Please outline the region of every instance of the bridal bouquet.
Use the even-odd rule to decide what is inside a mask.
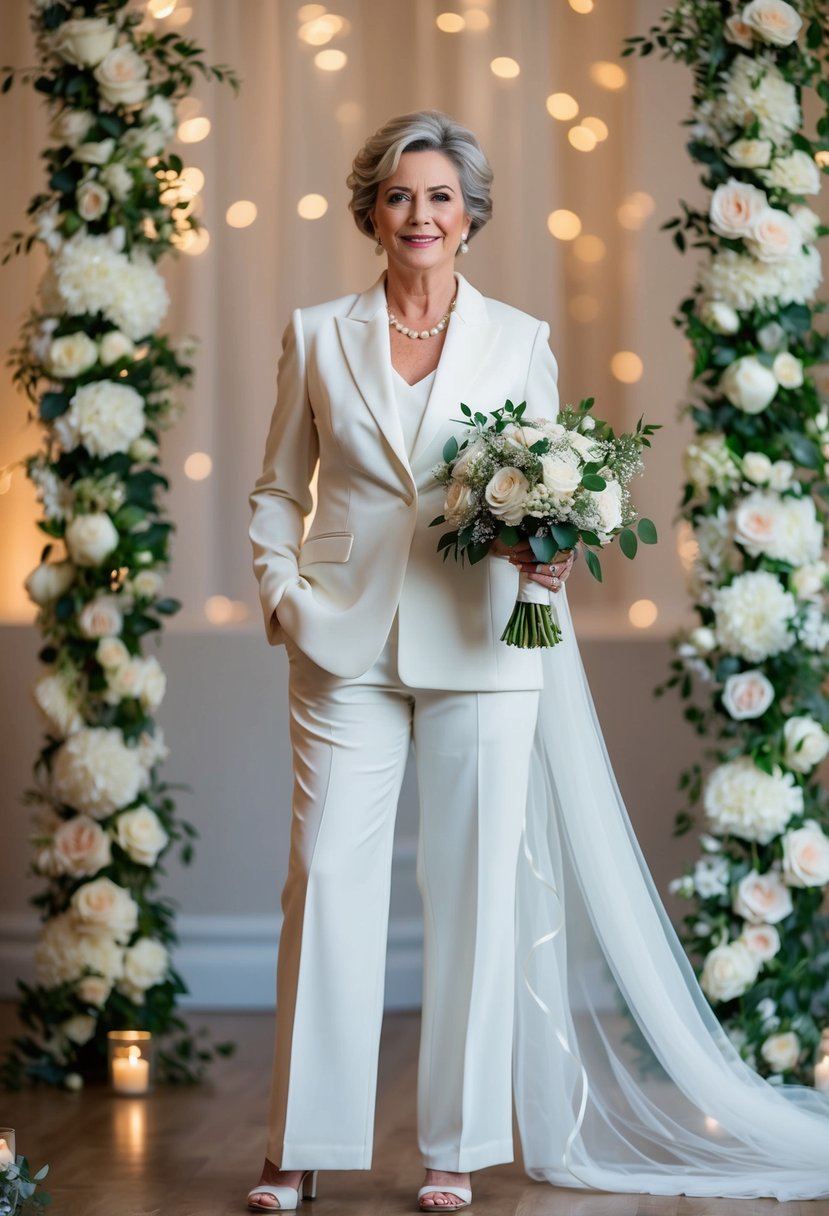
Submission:
[[[636,517],[627,486],[642,469],[642,448],[650,446],[649,436],[659,427],[639,421],[633,433],[616,436],[608,424],[591,416],[592,397],[561,411],[555,419],[524,419],[526,403],[515,405],[510,401],[487,416],[462,403],[463,423],[474,430],[461,444],[452,436],[443,447],[443,462],[433,471],[437,481],[446,486],[444,513],[429,526],[448,524],[452,529],[441,536],[437,550],[473,564],[485,557],[496,539],[511,547],[527,540],[538,562],[552,562],[557,553],[582,545],[587,566],[597,580],[603,579],[596,551],[618,536],[622,552],[632,560],[640,542],[656,543],[656,526],[648,519]],[[547,590],[521,573],[516,604],[500,640],[522,648],[551,647],[561,640],[560,628]]]

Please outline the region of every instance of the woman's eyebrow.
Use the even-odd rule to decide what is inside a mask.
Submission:
[[[412,187],[400,184],[396,184],[387,188],[386,194],[399,190],[411,192]],[[448,185],[435,185],[427,188],[429,192],[440,190],[447,190],[454,193],[454,191],[452,187]]]

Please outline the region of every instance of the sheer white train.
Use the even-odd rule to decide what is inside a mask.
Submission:
[[[757,1076],[739,1057],[709,1007],[658,896],[632,830],[608,758],[581,662],[564,593],[556,597],[564,640],[544,655],[545,677],[518,880],[518,958],[515,1058],[516,1106],[527,1173],[560,1186],[656,1194],[801,1199],[829,1195],[829,1099],[806,1087],[772,1085]]]

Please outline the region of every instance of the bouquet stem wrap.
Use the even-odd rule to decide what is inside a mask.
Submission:
[[[562,637],[556,612],[550,602],[550,592],[523,572],[519,576],[518,594],[515,606],[501,638],[506,644],[524,648],[550,648],[560,642]]]

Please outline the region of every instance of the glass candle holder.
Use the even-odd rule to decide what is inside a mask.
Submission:
[[[146,1094],[151,1089],[153,1070],[152,1035],[149,1031],[138,1030],[108,1031],[108,1053],[109,1077],[111,1088],[116,1094],[130,1096]]]
[[[829,1030],[824,1029],[822,1033],[815,1069],[815,1088],[819,1091],[829,1094]]]
[[[16,1148],[15,1129],[6,1127],[0,1127],[0,1170],[4,1169],[6,1165],[14,1163],[16,1158]]]

